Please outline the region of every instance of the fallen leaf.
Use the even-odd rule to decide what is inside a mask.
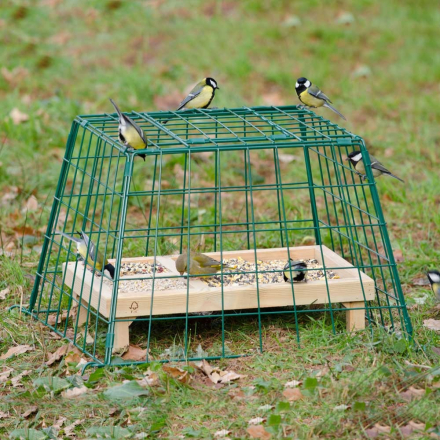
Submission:
[[[400,393],[400,397],[407,401],[410,401],[416,398],[420,398],[426,394],[425,390],[421,388],[416,388],[412,386],[407,390]]]
[[[2,411],[0,411],[0,419],[7,418],[11,415],[10,414]]]
[[[423,326],[429,329],[433,330],[440,331],[440,320],[430,319],[428,319],[423,321]]]
[[[80,386],[82,387],[77,387],[63,391],[61,394],[61,396],[67,399],[77,398],[78,397],[87,393],[89,389],[85,386]]]
[[[0,291],[0,299],[4,300],[5,298],[6,300],[6,294],[7,296],[10,292],[10,288],[8,287]]]
[[[77,365],[80,362],[81,358],[81,351],[76,347],[70,344],[67,354],[64,359],[66,364],[73,364]]]
[[[403,258],[402,250],[398,249],[397,249],[393,251],[393,255],[396,263],[399,263],[404,261],[404,256]]]
[[[66,344],[58,348],[54,353],[50,355],[48,360],[46,363],[47,366],[49,366],[63,357],[66,353],[68,348],[69,348],[70,344]]]
[[[36,406],[32,406],[25,412],[21,415],[23,418],[27,418],[31,415],[37,412],[38,411],[38,407]]]
[[[288,388],[284,390],[282,394],[285,397],[290,401],[294,401],[302,399],[303,395],[300,390],[301,389],[295,388]]]
[[[95,341],[95,339],[93,335],[90,330],[88,332],[87,330],[87,335],[85,329],[83,329],[79,334],[83,339],[86,333],[86,344],[89,345],[94,343]]]
[[[201,362],[195,362],[195,364],[197,367],[198,368],[208,376],[212,373],[213,369],[210,365],[206,360],[202,360]]]
[[[258,410],[264,411],[268,411],[276,407],[274,405],[266,404],[267,405],[263,405],[258,408]]]
[[[26,68],[22,67],[17,67],[9,71],[6,67],[2,67],[0,71],[4,79],[11,85],[16,85],[20,83],[28,74],[29,72]]]
[[[0,372],[0,383],[6,382],[8,378],[12,372],[13,371],[15,371],[11,368],[8,368],[7,370]]]
[[[10,113],[9,115],[11,118],[14,124],[17,125],[23,122],[25,122],[29,120],[29,116],[25,113],[20,111],[18,108],[14,108]]]
[[[299,157],[291,154],[286,154],[280,153],[278,154],[279,160],[283,163],[287,163],[287,164],[299,159]]]
[[[371,75],[372,74],[372,70],[371,69],[368,65],[364,65],[360,64],[355,67],[352,73],[352,76],[355,78],[365,78]]]
[[[58,314],[54,313],[53,314],[49,314],[47,320],[47,324],[54,326],[57,324],[61,323],[62,321],[66,320],[69,314],[67,310],[62,311],[64,312]],[[71,316],[73,314],[72,310],[71,312]]]
[[[220,374],[220,383],[225,384],[238,379],[242,377],[242,376],[238,374],[233,371],[226,371],[221,373]],[[222,373],[226,373],[224,374],[222,376]]]
[[[14,186],[8,186],[10,187],[5,187],[2,192],[3,192],[3,195],[1,199],[2,205],[6,205],[8,204],[18,196],[19,191],[18,187]]]
[[[293,381],[286,382],[284,386],[286,387],[284,388],[293,388],[298,386],[302,384],[302,381],[292,380]]]
[[[214,437],[219,438],[223,438],[227,436],[227,435],[231,433],[232,432],[225,429],[218,431],[214,433]]]
[[[345,11],[341,12],[340,12],[335,20],[336,25],[337,24],[344,25],[349,25],[353,23],[354,23],[355,19],[353,15],[349,12],[343,12]]]
[[[437,355],[440,356],[440,347],[432,347],[433,352]]]
[[[334,411],[344,411],[350,408],[352,406],[348,405],[343,404],[339,405],[338,405],[333,408]]]
[[[70,436],[72,435],[75,428],[77,426],[83,423],[84,421],[84,419],[81,419],[77,420],[70,425],[69,425],[64,428],[64,432],[65,436]]]
[[[65,417],[61,417],[53,424],[55,425],[52,425],[54,428],[59,429],[63,426],[64,422],[68,419]]]
[[[11,379],[11,383],[13,387],[19,387],[23,385],[20,382],[23,377],[27,376],[32,373],[32,370],[26,370]]]
[[[0,356],[0,360],[4,360],[17,355],[25,353],[29,351],[33,351],[34,349],[32,346],[28,345],[17,345],[19,346],[11,347],[4,355]]]
[[[245,394],[241,389],[234,388],[230,390],[227,393],[230,398],[235,401],[245,400],[247,398]]]
[[[33,195],[31,195],[25,204],[25,208],[30,211],[34,211],[38,209],[39,207],[38,201],[36,197]]]
[[[191,380],[191,377],[188,371],[185,371],[177,367],[170,366],[168,365],[163,365],[162,368],[168,375],[177,380],[181,383],[186,384]]]
[[[122,359],[127,360],[132,360],[137,361],[146,360],[146,349],[142,349],[142,348],[136,345],[130,345],[127,352],[122,356]]]
[[[257,417],[249,420],[248,423],[250,425],[257,425],[262,423],[266,421],[266,418],[258,417]]]
[[[144,376],[141,380],[137,380],[138,384],[144,387],[152,387],[159,386],[160,384],[159,378],[157,374],[154,372],[149,372],[149,374]]]
[[[253,425],[247,428],[247,430],[248,434],[253,438],[267,440],[271,438],[271,434],[265,430],[265,428],[261,425]]]

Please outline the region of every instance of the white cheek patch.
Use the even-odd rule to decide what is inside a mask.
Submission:
[[[307,88],[311,86],[311,82],[307,80],[305,84],[305,88],[306,86]]]
[[[296,82],[295,88],[299,88],[299,84],[300,83]]]
[[[217,83],[213,80],[211,80],[211,84],[213,88],[217,88]]]
[[[362,158],[362,154],[360,153],[358,154],[357,155],[352,157],[351,159],[355,161],[356,162],[360,161]]]
[[[440,283],[440,276],[434,273],[430,273],[429,272],[428,277],[433,283]]]

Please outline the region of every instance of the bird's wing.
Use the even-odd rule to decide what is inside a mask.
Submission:
[[[110,100],[116,111],[119,117],[119,121],[121,124],[123,119],[127,125],[128,124],[134,127],[146,145],[148,143],[147,142],[144,131],[129,117],[122,113],[118,107],[112,99],[110,97]]]
[[[371,167],[382,172],[387,174],[391,174],[389,170],[384,167],[379,161],[370,156],[371,163]]]
[[[217,267],[222,266],[220,262],[212,258],[205,255],[197,255],[192,258],[196,261],[202,266],[200,267]]]
[[[82,231],[81,234],[82,237],[86,246],[88,247],[89,251],[89,255],[94,262],[95,260],[95,247],[94,243],[90,240],[88,236]]]
[[[206,84],[204,80],[200,82],[190,91],[190,92],[186,98],[181,102],[177,110],[176,111],[180,110],[181,109],[189,102],[199,95]]]
[[[73,237],[73,236],[68,235],[63,232],[56,232],[58,233],[64,237],[68,239],[77,243],[82,242],[82,239]]]
[[[316,98],[321,99],[329,103],[331,103],[331,101],[317,86],[313,85],[311,85],[307,90],[309,94],[315,97]]]

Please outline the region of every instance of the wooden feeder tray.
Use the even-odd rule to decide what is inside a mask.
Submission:
[[[295,260],[315,259],[323,266],[321,251],[324,257],[325,266],[335,268],[339,267],[347,269],[334,271],[340,278],[294,283],[295,302],[297,306],[316,304],[327,304],[330,295],[331,304],[342,303],[347,309],[346,316],[347,330],[351,331],[365,328],[365,301],[375,300],[375,285],[372,279],[325,246],[316,246],[290,247],[290,257]],[[155,290],[152,311],[152,316],[181,314],[190,313],[222,311],[222,287],[210,287],[204,282],[195,278],[189,278],[189,300],[187,306],[187,288],[171,290]],[[96,310],[99,304],[99,313],[109,320],[112,292],[112,288],[89,270],[81,270],[78,266],[75,274],[76,261],[62,264],[65,275],[65,284],[70,288],[78,300],[82,288],[82,305],[79,310],[78,326],[86,322],[88,304]],[[127,321],[115,321],[115,334],[113,350],[119,350],[129,344],[129,326],[134,318],[149,316],[151,311],[151,291],[127,292],[120,291],[118,295],[115,318]],[[223,309],[228,310],[258,309],[258,297],[256,284],[223,287]],[[268,308],[293,306],[292,289],[290,283],[263,284],[259,283],[259,296],[260,308]],[[263,261],[282,260],[288,262],[287,248],[257,249],[257,259]],[[175,267],[176,256],[157,256],[155,260],[169,271],[155,274],[157,278],[179,275]],[[245,260],[255,262],[254,250],[224,251],[222,255],[224,259],[240,257]],[[122,263],[154,263],[154,257],[124,258]],[[221,258],[219,252],[205,253],[218,260]],[[131,278],[123,276],[119,280],[126,281]],[[142,274],[138,274],[135,278],[142,278]]]

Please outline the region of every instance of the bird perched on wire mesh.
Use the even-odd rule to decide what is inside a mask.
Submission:
[[[285,282],[295,282],[306,281],[305,276],[306,278],[306,271],[303,269],[307,269],[307,263],[300,261],[296,261],[291,259],[286,264],[283,270],[283,277]]]
[[[352,151],[345,160],[349,160],[357,172],[362,175],[364,180],[366,179],[366,172],[361,151]],[[384,174],[392,177],[402,182],[404,182],[403,180],[393,174],[380,163],[376,158],[369,154],[373,176],[376,178]]]
[[[115,267],[106,260],[98,250],[97,252],[95,245],[85,233],[82,231],[77,233],[81,238],[77,238],[59,231],[59,234],[71,241],[75,242],[77,246],[77,252],[82,258],[91,268],[95,268],[99,271],[102,272],[106,270],[108,271],[112,279],[114,279]]]
[[[134,150],[139,149],[143,149],[147,148],[147,139],[145,134],[143,130],[130,118],[126,115],[122,113],[118,107],[111,98],[110,101],[114,107],[118,115],[119,119],[118,136],[121,143],[125,146]],[[145,162],[146,155],[144,154],[138,154]]]
[[[195,275],[206,276],[212,275],[221,270],[221,263],[214,259],[201,253],[191,252],[190,257],[189,271],[188,269],[187,252],[185,252],[179,256],[176,261],[176,268],[178,272],[182,275],[186,272],[191,275]],[[235,269],[234,268],[223,263],[223,268]]]
[[[436,300],[440,302],[440,272],[435,270],[432,270],[427,273],[428,278],[431,285],[432,290],[436,296]]]
[[[302,77],[297,80],[295,87],[299,100],[306,106],[314,108],[322,107],[323,106],[330,109],[341,117],[346,121],[346,118],[330,104],[332,103],[330,100],[317,86],[312,84],[307,78]]]
[[[176,111],[184,109],[203,109],[208,108],[213,99],[215,95],[215,90],[220,89],[217,84],[217,83],[213,78],[207,77],[202,80],[198,83],[195,86],[180,104]],[[168,122],[168,120],[162,122],[163,125]]]

